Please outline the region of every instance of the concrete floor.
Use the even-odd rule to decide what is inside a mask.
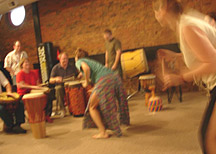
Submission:
[[[179,103],[176,97],[171,104],[167,104],[166,98],[164,95],[164,110],[157,113],[149,113],[144,105],[144,97],[140,94],[133,98],[129,102],[130,107],[131,125],[129,128],[124,127],[123,130],[124,135],[120,138],[115,137],[105,140],[95,140],[90,137],[98,131],[96,129],[86,130],[81,130],[82,122],[82,118],[75,118],[71,116],[68,116],[62,119],[55,119],[54,124],[46,124],[47,138],[38,140],[33,138],[31,132],[28,122],[22,126],[29,131],[26,135],[7,135],[0,131],[0,154],[76,154],[201,154],[201,150],[199,145],[198,134],[199,127],[203,112],[206,105],[207,99],[205,95],[197,92],[183,94],[183,103]],[[0,130],[2,130],[2,121],[0,121]]]

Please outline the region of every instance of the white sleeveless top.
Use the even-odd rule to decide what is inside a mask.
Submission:
[[[182,31],[184,26],[195,26],[201,29],[207,36],[214,47],[215,49],[216,47],[216,29],[202,19],[191,16],[185,14],[181,16],[180,21],[179,28],[179,32],[180,48],[183,54],[185,63],[188,68],[191,69],[195,68],[196,66],[200,64],[200,62],[193,53],[190,48],[187,44],[185,40],[183,38],[183,33]],[[205,87],[209,90],[212,90],[216,85],[216,73],[212,74],[206,75],[203,75],[201,78],[202,82],[207,86]],[[214,67],[216,67],[215,65]]]

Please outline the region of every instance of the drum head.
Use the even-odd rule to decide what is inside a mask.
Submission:
[[[41,87],[41,89],[33,89],[32,88],[31,93],[48,93],[49,92],[49,88],[47,87]]]
[[[73,81],[68,83],[69,87],[74,87],[81,86],[82,85],[80,81]]]
[[[12,96],[8,96],[8,93],[4,92],[0,94],[0,103],[5,103],[16,102],[20,99],[20,95],[17,93],[12,93]]]
[[[156,77],[156,75],[152,74],[148,74],[150,75],[143,75],[139,77],[139,80],[144,80],[151,79],[155,79]]]
[[[23,97],[23,99],[28,99],[41,97],[46,96],[45,94],[41,92],[42,93],[33,93],[25,94]]]

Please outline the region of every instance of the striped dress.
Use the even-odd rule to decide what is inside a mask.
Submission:
[[[120,127],[121,124],[128,125],[130,124],[129,111],[127,97],[127,95],[123,87],[123,85],[120,77],[116,74],[99,63],[93,60],[88,59],[84,58],[86,59],[81,59],[76,62],[76,66],[80,71],[81,69],[81,63],[84,62],[89,66],[91,71],[90,74],[91,79],[94,84],[95,84],[93,90],[92,94],[96,93],[99,103],[98,109],[101,115],[103,123],[104,124],[106,129],[109,129],[113,131],[117,136],[121,136],[122,134]],[[84,117],[83,128],[96,128],[96,126],[91,117],[88,110],[89,102]],[[91,101],[91,95],[90,97],[89,101],[90,99]]]

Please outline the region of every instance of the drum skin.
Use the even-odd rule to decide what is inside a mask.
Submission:
[[[126,52],[121,55],[121,64],[124,78],[131,78],[142,73],[148,72],[149,70],[148,64],[147,63],[147,59],[145,53],[143,49],[139,49],[131,52]]]
[[[85,101],[84,93],[84,89],[81,84],[81,83],[77,84],[69,84],[69,90],[68,94],[69,98],[69,104],[68,109],[69,107],[69,112],[75,116],[73,117],[79,117],[84,115],[86,106]]]
[[[155,112],[163,110],[162,109],[162,105],[163,107],[162,103],[162,99],[159,97],[151,97],[149,100],[148,104],[148,108],[150,112]]]
[[[44,111],[47,101],[47,96],[45,94],[41,93],[36,93],[32,94],[28,94],[24,95],[22,99],[23,101],[28,114],[29,119],[29,123],[39,123],[45,121],[45,109]]]
[[[6,92],[2,92],[4,93],[1,93],[0,98],[0,104],[3,105],[8,112],[8,113],[12,115],[16,110],[18,106],[19,100],[20,102],[20,97],[18,93],[12,93],[15,97],[16,98],[10,97],[8,97]]]

